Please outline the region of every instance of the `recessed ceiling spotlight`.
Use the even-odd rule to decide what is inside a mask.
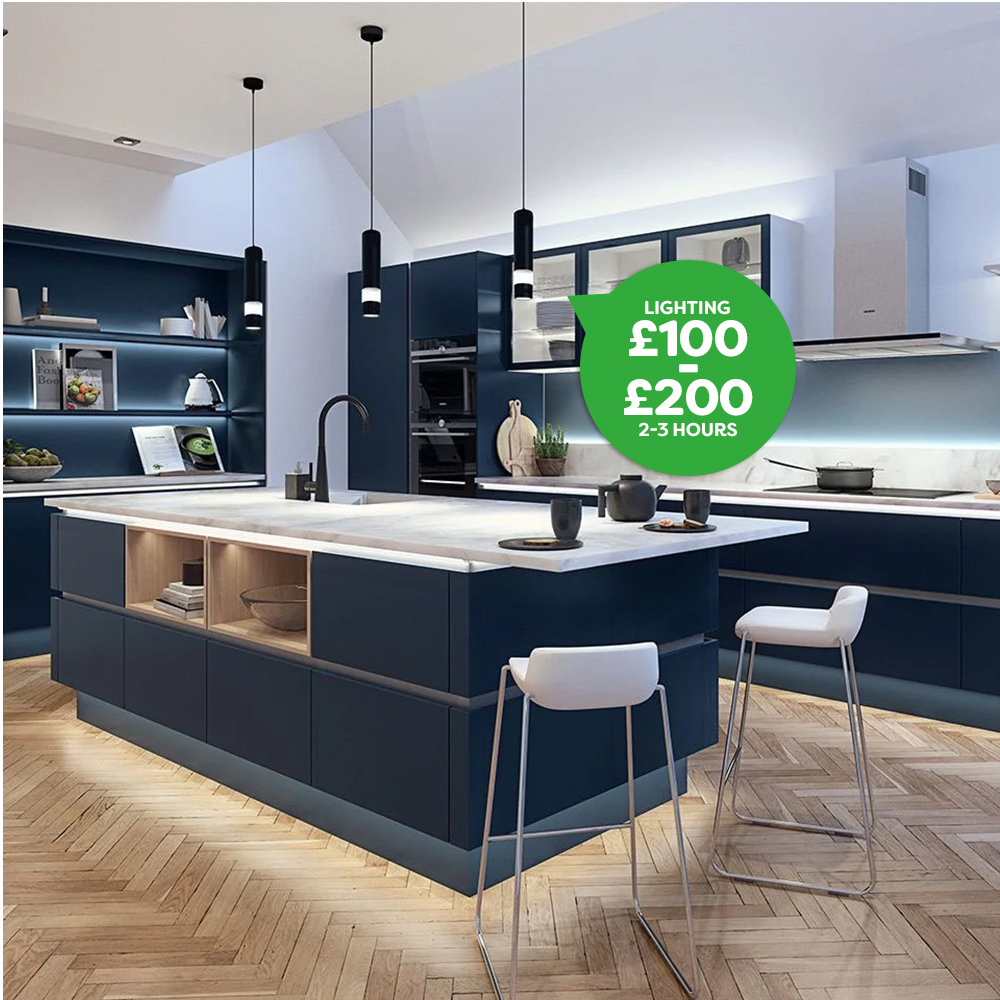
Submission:
[[[123,136],[114,137],[113,142],[120,145],[132,147],[139,145],[141,141],[140,139],[123,135]]]

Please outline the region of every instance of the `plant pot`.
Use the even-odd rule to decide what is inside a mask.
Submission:
[[[566,458],[548,458],[536,457],[536,462],[540,474],[544,476],[558,476],[563,475]]]

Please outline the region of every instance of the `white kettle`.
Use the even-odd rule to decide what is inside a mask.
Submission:
[[[224,402],[224,398],[215,380],[207,377],[204,373],[200,372],[193,377],[189,379],[189,384],[184,403],[186,409],[214,409],[220,404]]]

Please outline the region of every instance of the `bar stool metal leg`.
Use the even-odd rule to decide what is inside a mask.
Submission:
[[[736,881],[823,892],[840,896],[858,897],[866,895],[875,887],[876,875],[872,829],[874,824],[874,803],[861,706],[857,685],[851,645],[840,642],[840,648],[857,781],[861,803],[862,829],[800,823],[750,815],[739,811],[736,802],[736,789],[751,687],[753,663],[756,643],[751,641],[750,663],[745,684],[739,730],[733,735],[742,669],[744,638],[741,647],[728,722],[712,837],[712,864],[716,872]],[[788,879],[770,878],[733,872],[723,866],[718,848],[718,836],[726,786],[732,783],[732,813],[742,822],[753,825],[847,837],[863,840],[871,879],[862,889],[845,888]]]
[[[631,709],[626,707],[629,810],[629,822],[631,837],[631,853],[633,904],[636,917],[661,957],[665,961],[686,994],[690,997],[695,997],[699,987],[699,980],[692,906],[681,819],[678,788],[664,685],[656,685],[661,707],[668,772],[678,849],[678,859],[684,893],[686,920],[690,947],[691,981],[687,978],[643,913],[638,896],[636,841],[636,825],[634,799],[633,751]]]

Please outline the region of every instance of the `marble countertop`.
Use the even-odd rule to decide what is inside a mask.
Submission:
[[[1000,518],[1000,495],[994,499],[977,499],[973,493],[960,493],[936,499],[891,498],[849,494],[807,494],[781,491],[780,485],[771,490],[744,483],[712,483],[711,492],[715,500],[750,505],[813,509],[899,513],[923,515]],[[597,486],[613,481],[615,477],[570,476],[556,477],[506,477],[480,477],[475,482],[485,490],[507,490],[533,492],[580,494],[597,494]],[[663,499],[680,498],[686,486],[675,486],[668,482]],[[801,480],[787,485],[805,485]],[[650,476],[648,480],[654,484],[658,481]]]
[[[584,508],[580,549],[553,552],[515,551],[498,548],[499,539],[552,535],[548,508],[532,503],[387,494],[333,493],[329,505],[283,499],[283,490],[251,489],[164,495],[150,494],[112,495],[89,498],[60,497],[47,499],[46,504],[73,515],[142,526],[154,526],[214,537],[426,565],[428,559],[449,560],[447,568],[470,571],[508,566],[559,572],[670,555],[805,532],[809,526],[802,522],[715,516],[715,532],[670,535],[642,531],[640,525],[596,518],[596,510]]]
[[[200,473],[188,475],[147,476],[143,475],[71,478],[55,477],[40,483],[3,483],[3,495],[39,497],[78,494],[117,492],[148,492],[215,487],[245,486],[265,479],[264,474],[234,473]]]

